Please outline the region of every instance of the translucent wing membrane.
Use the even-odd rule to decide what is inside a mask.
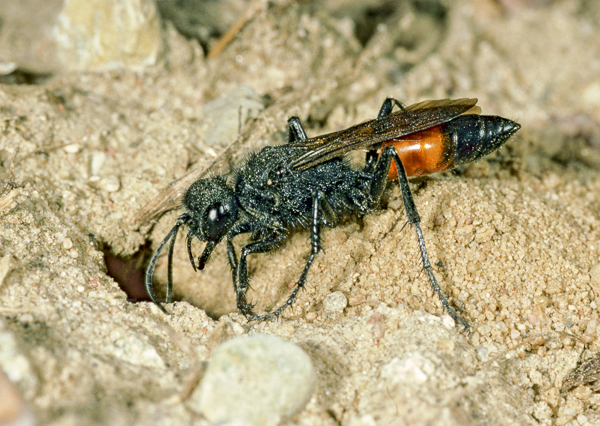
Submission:
[[[306,148],[306,152],[299,154],[291,159],[289,164],[293,169],[304,170],[354,150],[360,150],[377,149],[381,143],[399,137],[424,130],[440,124],[446,123],[463,114],[479,114],[480,110],[476,105],[477,98],[463,98],[454,100],[449,99],[435,100],[429,100],[408,106],[401,110],[390,114],[381,119],[370,120],[341,131],[330,133],[291,144],[290,146]]]

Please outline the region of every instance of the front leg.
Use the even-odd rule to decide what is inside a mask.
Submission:
[[[238,261],[232,241],[236,236],[246,233],[252,232],[252,227],[248,224],[242,224],[238,225],[231,230],[227,236],[227,253],[228,259],[232,273],[232,279],[234,290],[237,296],[238,289],[237,280]]]
[[[268,237],[262,240],[251,243],[243,247],[241,251],[240,260],[237,266],[237,273],[234,272],[234,286],[236,293],[236,299],[238,310],[245,316],[253,315],[252,309],[253,305],[248,303],[246,297],[246,293],[249,286],[247,272],[247,256],[251,254],[269,252],[275,249],[280,243],[284,241],[288,233],[284,230],[277,229]],[[231,256],[230,261],[231,264]]]
[[[441,289],[434,274],[429,258],[420,224],[420,217],[417,211],[408,181],[404,166],[393,145],[384,149],[373,173],[371,188],[371,197],[374,202],[380,199],[386,184],[388,175],[391,164],[391,160],[395,162],[398,172],[398,180],[408,221],[415,229],[421,254],[423,266],[427,273],[433,290],[439,297],[444,309],[449,313],[452,318],[463,326],[465,330],[469,330],[469,323],[459,315],[450,304],[444,293]]]
[[[168,252],[167,290],[166,293],[166,303],[170,303],[172,294],[173,282],[173,271],[173,256],[174,246],[177,234],[180,227],[187,224],[191,221],[191,217],[187,214],[182,214],[177,220],[175,225],[159,245],[151,258],[145,274],[145,285],[147,293],[151,300],[153,302],[159,307],[162,312],[169,314],[158,300],[154,291],[152,280],[156,263],[161,252],[164,246],[170,241]]]

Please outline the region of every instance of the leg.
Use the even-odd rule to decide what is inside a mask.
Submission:
[[[157,260],[164,246],[170,241],[168,253],[168,277],[166,297],[167,304],[171,301],[172,289],[172,260],[175,241],[179,228],[183,225],[188,223],[191,219],[187,214],[179,216],[175,225],[159,245],[153,255],[146,270],[145,281],[146,290],[152,302],[156,304],[164,313],[168,313],[166,310],[157,299],[154,290],[152,280],[153,275]]]
[[[272,250],[287,237],[286,231],[276,230],[268,238],[248,244],[242,248],[239,262],[237,265],[237,273],[234,271],[234,287],[236,291],[236,298],[238,310],[246,317],[252,315],[251,319],[255,317],[252,311],[253,305],[248,303],[246,297],[246,293],[249,286],[247,274],[247,256],[251,254],[268,252]],[[233,246],[231,246],[233,258],[236,258],[233,250]],[[228,244],[228,255],[230,254]],[[230,265],[232,259],[230,257]]]
[[[188,228],[188,234],[186,239],[187,241],[187,248],[189,259],[190,262],[193,267],[195,273],[197,269],[193,255],[192,250],[191,244],[192,244],[193,235],[190,228],[189,230]]]
[[[363,171],[367,174],[371,174],[374,173],[375,167],[379,159],[379,155],[377,151],[378,150],[369,150],[366,154],[365,166]]]
[[[234,288],[234,292],[235,292],[237,296],[237,272],[238,264],[236,255],[234,247],[231,239],[227,239],[227,255],[228,259],[232,272],[232,280]]]
[[[237,282],[236,280],[238,263],[237,260],[234,247],[231,240],[236,236],[243,233],[251,232],[250,226],[246,224],[239,225],[230,232],[227,237],[227,254],[233,276],[234,291],[237,293]],[[198,270],[203,270],[206,263],[210,255],[218,243],[209,241],[207,242],[202,255],[198,259],[198,267],[196,265],[192,251],[191,243],[194,236],[190,228],[187,237],[187,249],[190,262],[192,265],[195,272]]]
[[[388,97],[384,102],[381,107],[377,117],[378,120],[383,118],[391,113],[395,104],[403,111],[405,110],[404,105],[396,99]],[[379,157],[377,150],[369,150],[366,155],[365,172],[373,172]]]
[[[169,245],[168,254],[167,282],[167,286],[165,298],[165,303],[172,303],[173,274],[173,266],[172,268],[174,248],[177,235],[177,230],[174,234],[172,239]]]
[[[398,171],[398,178],[408,222],[414,227],[417,234],[418,242],[424,268],[428,275],[433,290],[439,297],[444,309],[448,312],[453,319],[461,324],[465,330],[469,330],[469,325],[466,320],[459,316],[449,302],[440,287],[435,277],[426,248],[425,242],[420,225],[420,217],[417,211],[409,185],[405,170],[401,160],[393,146],[385,148],[376,166],[373,176],[373,181],[371,189],[371,195],[374,201],[378,200],[383,192],[392,159],[395,163]]]
[[[403,112],[405,109],[404,105],[401,102],[396,99],[388,97],[384,102],[381,107],[377,117],[377,119],[380,119],[390,114],[392,110],[394,105],[397,105]]]
[[[227,236],[227,255],[230,266],[232,273],[232,279],[234,290],[237,296],[238,291],[237,276],[238,264],[237,257],[235,251],[232,241],[236,236],[245,233],[253,232],[251,226],[247,224],[241,224],[232,229]]]
[[[294,116],[288,120],[289,136],[288,143],[300,142],[307,139],[307,135],[298,117]]]
[[[248,319],[251,321],[257,321],[267,320],[280,315],[288,306],[292,306],[300,289],[303,288],[307,278],[309,270],[314,260],[320,251],[322,251],[320,243],[320,224],[322,217],[327,215],[323,211],[328,212],[329,210],[333,211],[330,205],[320,192],[313,197],[313,214],[311,230],[311,252],[300,278],[297,283],[295,288],[285,303],[274,311],[265,315],[259,316],[255,315]]]

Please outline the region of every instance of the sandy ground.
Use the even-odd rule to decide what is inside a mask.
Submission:
[[[552,2],[503,1],[441,2],[402,3],[367,40],[357,40],[352,20],[336,2],[319,11],[316,5],[278,2],[260,8],[219,55],[208,60],[196,41],[181,37],[170,24],[163,27],[166,52],[157,65],[142,71],[62,72],[37,85],[0,85],[0,153],[2,184],[0,235],[0,362],[6,375],[0,387],[15,386],[18,404],[41,424],[202,424],[206,421],[187,406],[187,398],[216,345],[232,336],[259,332],[278,335],[298,344],[310,355],[317,372],[317,388],[305,409],[287,424],[448,424],[600,424],[600,397],[594,385],[598,370],[569,377],[574,368],[596,357],[599,349],[600,239],[600,7],[584,0]],[[412,187],[438,281],[473,327],[467,336],[442,311],[421,268],[414,232],[407,226],[398,189],[390,185],[381,210],[358,221],[351,220],[323,234],[324,251],[312,267],[306,290],[278,322],[249,323],[237,313],[224,247],[217,248],[204,272],[193,273],[181,237],[175,251],[175,302],[168,317],[146,302],[132,304],[107,271],[105,258],[130,259],[140,267],[174,224],[179,211],[166,212],[158,222],[136,223],[136,215],[171,182],[192,170],[205,170],[217,157],[222,173],[249,150],[284,141],[288,116],[299,115],[311,136],[337,130],[374,117],[387,95],[409,104],[425,99],[477,97],[484,113],[518,120],[523,129],[500,151],[458,173],[442,173],[416,182]],[[308,232],[298,232],[277,252],[252,258],[250,298],[260,311],[271,309],[287,297],[309,254]],[[325,311],[323,300],[337,290],[348,298],[348,308],[338,312]],[[408,363],[426,375],[422,381],[398,373]],[[165,285],[167,259],[162,257],[157,269],[157,289]]]

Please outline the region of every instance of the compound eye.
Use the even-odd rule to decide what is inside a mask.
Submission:
[[[218,203],[208,208],[204,229],[206,236],[209,240],[218,241],[228,231],[227,227],[230,217],[230,212],[222,203]]]

